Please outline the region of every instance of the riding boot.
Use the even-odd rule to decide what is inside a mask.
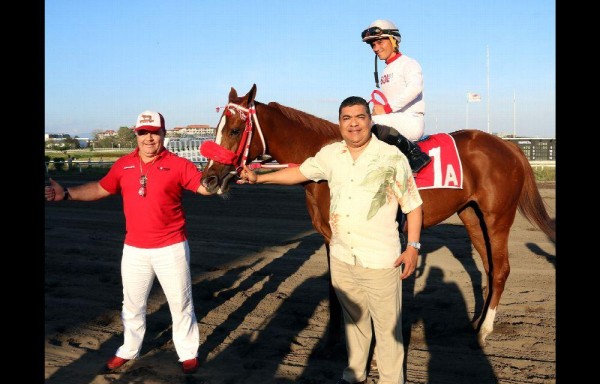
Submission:
[[[402,153],[406,155],[413,173],[416,173],[428,164],[432,160],[428,155],[421,151],[420,147],[416,144],[399,133],[398,131],[391,127],[379,124],[374,124],[372,127],[372,133],[376,135],[381,140],[387,143],[398,147]]]

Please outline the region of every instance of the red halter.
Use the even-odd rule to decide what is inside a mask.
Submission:
[[[247,161],[250,146],[253,132],[253,121],[255,122],[257,130],[261,139],[263,149],[262,158],[266,153],[266,145],[263,133],[258,120],[254,103],[252,102],[247,109],[237,104],[230,103],[225,107],[217,107],[217,112],[222,108],[226,108],[225,115],[230,116],[237,112],[240,113],[240,118],[246,122],[243,134],[236,152],[227,149],[219,145],[213,141],[207,141],[203,142],[200,148],[200,152],[204,157],[223,164],[232,165],[236,166],[235,172],[239,175]],[[287,167],[298,166],[298,164],[273,164],[251,163],[249,169],[268,168],[283,168]]]

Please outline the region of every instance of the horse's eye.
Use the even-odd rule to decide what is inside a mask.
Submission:
[[[240,128],[232,128],[230,131],[230,136],[236,136],[240,134],[241,130]]]

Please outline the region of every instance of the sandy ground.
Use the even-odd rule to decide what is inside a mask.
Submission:
[[[58,384],[145,383],[149,384],[200,383],[206,384],[263,383],[336,383],[345,365],[346,353],[343,343],[338,344],[332,357],[326,358],[322,352],[328,324],[328,299],[325,250],[321,237],[312,229],[300,186],[234,186],[230,200],[185,194],[184,204],[187,212],[194,297],[201,338],[199,371],[191,375],[182,375],[171,339],[170,312],[157,281],[149,299],[146,337],[140,357],[111,373],[103,372],[104,362],[116,351],[122,340],[120,263],[124,226],[120,196],[95,202],[45,203],[45,382]],[[404,318],[408,344],[407,383],[556,383],[556,256],[555,244],[518,214],[510,236],[511,273],[499,308],[494,330],[483,349],[474,348],[476,336],[470,323],[482,304],[482,288],[486,283],[480,258],[473,249],[457,216],[424,231],[418,273],[404,283]],[[551,217],[555,217],[555,187],[552,183],[540,187]],[[376,372],[369,375],[368,384],[376,383]],[[67,187],[71,181],[56,178]]]

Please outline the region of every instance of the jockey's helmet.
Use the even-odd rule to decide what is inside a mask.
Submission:
[[[361,33],[362,41],[368,43],[368,44],[375,40],[378,40],[385,37],[394,38],[399,45],[401,38],[401,36],[397,27],[391,21],[378,19],[371,23],[368,28]]]

